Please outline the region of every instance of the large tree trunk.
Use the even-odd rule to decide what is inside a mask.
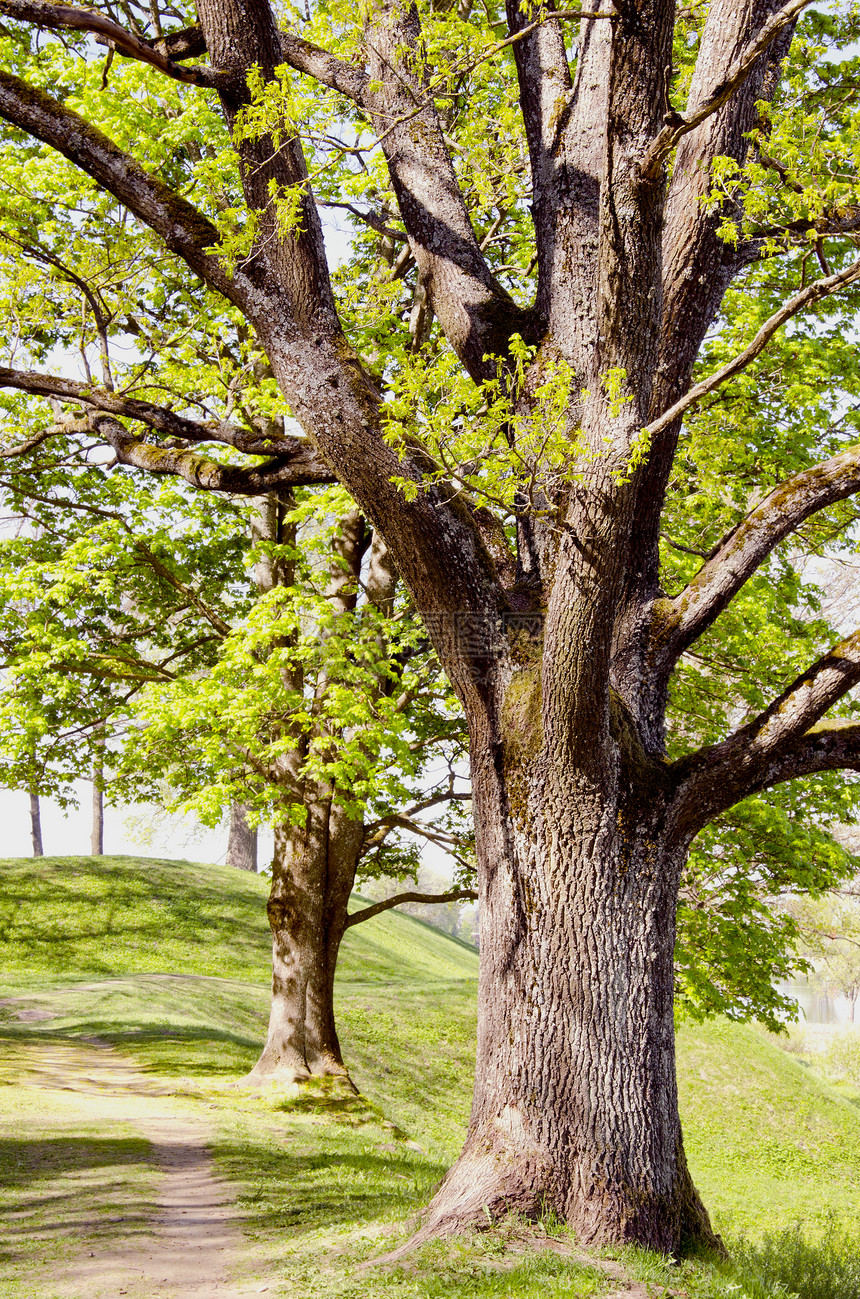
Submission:
[[[507,742],[499,746],[478,735],[473,750],[473,789],[482,883],[478,1050],[474,1102],[467,1142],[430,1208],[424,1236],[518,1210],[530,1217],[550,1207],[588,1243],[628,1241],[673,1253],[686,1238],[719,1246],[686,1168],[677,1101],[673,1013],[673,959],[677,887],[686,847],[674,828],[661,763],[648,760],[630,741],[633,732],[619,716],[613,767],[598,784],[586,764],[549,762],[540,741],[539,690],[532,699],[527,675],[508,690]]]
[[[258,869],[258,828],[249,826],[246,815],[247,808],[243,804],[234,803],[231,808],[226,864],[232,867],[256,873]]]
[[[38,794],[31,792],[29,796],[31,827],[31,837],[34,857],[44,856],[42,835],[40,802]]]

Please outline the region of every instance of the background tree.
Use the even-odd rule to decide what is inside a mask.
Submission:
[[[32,530],[0,544],[0,641],[5,649],[6,685],[0,693],[8,778],[38,779],[38,788],[67,804],[75,798],[74,782],[105,756],[111,766],[110,797],[164,797],[215,825],[238,805],[275,825],[272,896],[269,907],[275,969],[269,1042],[254,1076],[294,1080],[315,1072],[346,1074],[334,1025],[333,984],[338,948],[345,929],[366,916],[347,912],[356,872],[414,874],[420,858],[402,837],[423,835],[469,854],[469,837],[460,814],[448,813],[456,833],[423,824],[420,812],[465,804],[467,793],[455,770],[462,751],[462,723],[422,633],[403,607],[395,618],[394,578],[381,547],[341,493],[310,496],[292,509],[269,497],[254,509],[250,530],[246,503],[202,496],[73,461],[56,470],[65,487],[28,501],[26,481],[13,473],[6,486]],[[315,855],[302,843],[307,820],[316,820]],[[461,886],[441,889],[442,901],[474,894]]]
[[[240,801],[250,817],[274,824],[275,846],[268,913],[273,934],[273,993],[267,1045],[250,1078],[294,1082],[315,1074],[347,1075],[334,1024],[334,978],[340,942],[347,928],[415,895],[402,893],[349,915],[348,904],[357,877],[415,874],[419,863],[415,835],[461,853],[462,869],[456,887],[421,894],[426,903],[475,896],[469,886],[471,837],[460,810],[470,795],[456,772],[463,753],[462,721],[422,630],[397,595],[387,550],[337,488],[298,500],[293,511],[275,505],[256,549],[256,585],[261,594],[243,624],[224,640],[213,669],[146,689],[136,708],[143,725],[129,750],[132,788],[140,788],[140,776],[167,782],[185,807],[212,825]],[[421,813],[441,810],[443,820],[428,826]]]
[[[856,308],[857,185],[850,14],[809,18],[791,39],[805,0],[715,0],[706,13],[658,0],[573,13],[512,4],[472,15],[374,3],[360,14],[328,3],[282,33],[266,0],[199,0],[199,28],[169,31],[141,10],[87,12],[30,0],[0,0],[10,23],[0,100],[20,201],[47,165],[73,190],[60,155],[90,178],[90,206],[127,211],[145,262],[158,240],[231,309],[248,358],[259,344],[306,441],[167,412],[149,371],[130,375],[125,391],[50,374],[44,351],[36,373],[10,361],[0,379],[10,389],[78,404],[121,461],[248,491],[337,475],[381,536],[436,646],[468,720],[481,899],[480,1020],[475,1100],[465,1150],[438,1193],[425,1232],[550,1205],[587,1240],[632,1240],[664,1250],[714,1237],[685,1165],[674,1081],[672,997],[676,905],[683,865],[694,836],[747,799],[791,779],[826,787],[825,773],[858,766],[860,743],[849,694],[860,678],[857,632],[828,647],[821,625],[775,663],[800,597],[794,553],[851,539],[850,498],[860,486],[850,377],[839,367]],[[344,206],[369,231],[337,278],[330,276],[315,201]],[[182,286],[158,320],[170,319],[205,337],[197,294]],[[104,37],[134,62],[107,76],[80,32]],[[721,673],[760,649],[753,678],[719,687]],[[794,374],[808,387],[817,366],[819,396],[794,417]],[[213,449],[219,443],[264,457],[226,467]],[[37,29],[62,30],[64,42],[31,39]],[[782,353],[767,348],[790,321]]]

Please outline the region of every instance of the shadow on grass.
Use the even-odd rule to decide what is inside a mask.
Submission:
[[[241,1199],[245,1229],[252,1234],[288,1230],[295,1236],[331,1227],[353,1226],[400,1217],[422,1206],[446,1172],[445,1166],[405,1155],[374,1153],[367,1150],[345,1153],[333,1150],[305,1154],[236,1142],[219,1142],[214,1152],[227,1176],[250,1188]]]
[[[4,884],[0,920],[0,944],[9,971],[19,968],[51,975],[61,968],[105,976],[151,969],[155,952],[200,964],[200,973],[220,973],[219,966],[235,973],[266,970],[270,937],[265,918],[264,895],[254,876],[252,884],[216,868],[202,868],[191,863],[117,857],[103,858],[45,858],[36,864],[2,860]]]
[[[74,1020],[74,1026],[51,1027],[42,1023],[20,1026],[8,1023],[3,1024],[0,1040],[7,1039],[30,1045],[36,1040],[42,1043],[53,1041],[69,1044],[92,1041],[97,1038],[99,1042],[127,1041],[131,1042],[175,1040],[179,1042],[208,1041],[215,1043],[229,1042],[247,1049],[260,1049],[261,1039],[205,1025],[198,1026],[135,1024],[118,1025],[95,1018],[88,1020],[82,1018]]]
[[[124,1238],[151,1231],[153,1207],[129,1186],[129,1175],[133,1167],[152,1166],[152,1146],[143,1138],[43,1137],[31,1139],[0,1139],[0,1186],[6,1193],[0,1213],[0,1261],[14,1265],[31,1257],[35,1244],[85,1237],[91,1240],[116,1236],[118,1222]]]

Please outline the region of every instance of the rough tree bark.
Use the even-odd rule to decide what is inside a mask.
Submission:
[[[789,36],[806,0],[713,0],[685,110],[670,102],[674,4],[657,0],[590,10],[574,30],[548,8],[507,4],[530,167],[538,283],[533,307],[523,311],[499,287],[477,241],[429,85],[417,8],[379,0],[363,9],[364,43],[349,64],[278,27],[268,0],[199,0],[200,31],[151,43],[122,35],[118,48],[188,82],[216,86],[231,127],[248,100],[248,70],[271,82],[284,62],[351,100],[378,134],[428,308],[473,380],[492,379],[514,333],[538,348],[515,397],[524,416],[548,371],[562,360],[571,370],[569,425],[577,448],[566,475],[551,463],[541,510],[517,507],[515,547],[486,509],[435,478],[411,443],[400,458],[383,434],[379,383],[345,339],[331,288],[319,220],[299,139],[241,134],[237,143],[247,204],[258,214],[256,246],[230,276],[217,257],[218,232],[199,212],[61,103],[10,74],[0,74],[0,115],[73,160],[148,225],[211,287],[223,293],[255,328],[291,409],[312,445],[273,441],[270,461],[232,475],[183,450],[154,448],[122,430],[125,416],[166,428],[164,412],[120,409],[117,398],[88,387],[85,402],[112,417],[104,432],[123,460],[228,490],[265,491],[264,482],[306,481],[313,460],[342,481],[385,544],[432,636],[469,720],[481,903],[480,1028],[474,1104],[465,1150],[434,1199],[424,1231],[445,1230],[517,1209],[555,1208],[588,1241],[631,1241],[664,1251],[715,1238],[686,1168],[674,1084],[671,964],[679,872],[690,840],[716,814],[759,789],[825,768],[860,768],[860,727],[824,716],[860,679],[860,633],[835,646],[756,717],[719,743],[670,764],[665,745],[667,690],[674,666],[782,541],[814,513],[860,490],[860,454],[856,447],[789,478],[736,523],[683,593],[671,600],[660,588],[658,528],[684,411],[754,359],[791,314],[860,278],[860,261],[804,286],[722,370],[691,387],[692,366],[727,288],[756,250],[725,248],[699,199],[716,156],[744,161],[756,102],[772,93]],[[316,791],[304,829],[279,827],[271,903],[276,970],[271,1037],[256,1071],[299,1075],[341,1068],[336,1041],[317,1008],[331,984],[318,921],[326,913],[334,935],[349,846],[338,856],[331,801]],[[87,26],[83,12],[30,0],[0,0],[0,12],[47,27]],[[853,238],[858,213],[823,210],[802,236]],[[65,397],[61,380],[5,370],[3,384]],[[291,192],[297,219],[286,229],[272,197]],[[207,48],[212,68],[183,70],[177,60]]]
[[[361,914],[349,916],[348,905],[362,856],[369,846],[368,827],[359,819],[348,816],[338,801],[338,789],[302,777],[302,765],[307,753],[304,740],[280,764],[279,779],[291,800],[303,803],[307,818],[302,826],[286,822],[275,827],[271,890],[267,910],[272,936],[273,976],[269,1023],[265,1046],[247,1081],[257,1085],[292,1085],[315,1076],[340,1077],[351,1087],[339,1043],[334,1013],[334,982],[340,944],[347,928],[361,919]],[[334,547],[326,594],[335,615],[355,608],[359,573],[370,550],[362,585],[367,601],[385,615],[392,611],[397,579],[387,547],[378,534],[371,535],[358,509],[342,519]],[[254,525],[257,538],[273,542],[288,540],[283,531],[284,506],[272,497],[257,509]],[[290,568],[262,558],[254,573],[260,592],[292,579]],[[317,692],[325,692],[325,680],[318,682]]]

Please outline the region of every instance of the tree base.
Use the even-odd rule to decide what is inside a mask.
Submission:
[[[649,1211],[640,1198],[635,1206],[574,1197],[560,1191],[557,1177],[544,1153],[535,1147],[517,1150],[496,1141],[496,1149],[467,1149],[449,1172],[430,1205],[418,1230],[396,1250],[373,1262],[382,1264],[398,1262],[428,1240],[490,1229],[508,1217],[537,1222],[549,1212],[572,1229],[580,1245],[589,1249],[631,1244],[673,1257],[700,1255],[727,1257],[725,1245],[713,1227],[688,1171],[683,1155],[678,1187],[671,1201],[653,1203]]]
[[[339,1097],[353,1099],[361,1095],[344,1068],[311,1074],[306,1065],[300,1069],[291,1064],[284,1062],[274,1065],[260,1061],[249,1073],[238,1080],[237,1086],[260,1094],[279,1096],[285,1099],[306,1099],[310,1101],[315,1097],[333,1099]]]

